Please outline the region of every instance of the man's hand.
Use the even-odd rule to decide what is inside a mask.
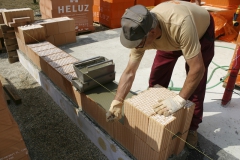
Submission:
[[[186,102],[187,101],[180,96],[178,95],[173,98],[169,98],[159,102],[160,103],[151,107],[154,109],[155,113],[159,114],[160,115],[168,116],[182,108],[186,103]]]
[[[109,110],[106,114],[106,121],[109,122],[109,121],[112,122],[118,120],[122,117],[122,107],[123,103],[117,100],[113,100],[111,104],[111,106]]]

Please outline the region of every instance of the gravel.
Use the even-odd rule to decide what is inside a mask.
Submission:
[[[103,160],[107,159],[101,152],[71,120],[63,111],[42,88],[37,82],[19,62],[9,64],[6,53],[0,53],[0,75],[8,79],[16,89],[23,102],[19,105],[15,105],[13,101],[10,102],[9,109],[18,125],[28,150],[30,158],[33,160],[61,160],[65,159],[70,160]]]

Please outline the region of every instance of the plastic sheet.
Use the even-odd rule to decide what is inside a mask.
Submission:
[[[228,42],[232,42],[235,43],[239,32],[240,30],[240,25],[238,26],[234,26],[232,20],[233,22],[233,16],[236,11],[237,10],[228,10],[224,11],[220,11],[210,12],[214,19],[215,25],[215,38],[220,40]],[[240,22],[240,14],[236,20]]]

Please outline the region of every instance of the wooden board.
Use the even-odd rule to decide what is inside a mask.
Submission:
[[[10,98],[13,100],[15,104],[19,104],[21,103],[21,99],[13,85],[9,82],[9,80],[5,78],[0,75],[0,80],[2,84],[4,89]]]
[[[4,97],[8,105],[9,103],[10,105],[10,98],[6,92],[5,90],[4,92]]]

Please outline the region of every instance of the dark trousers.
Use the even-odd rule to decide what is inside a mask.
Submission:
[[[210,24],[206,32],[203,37],[199,40],[201,45],[201,50],[204,63],[205,67],[205,72],[203,77],[198,86],[194,92],[190,97],[189,100],[195,103],[196,104],[192,120],[190,127],[191,130],[196,130],[198,129],[198,125],[202,122],[203,110],[203,104],[205,95],[207,78],[208,68],[209,65],[214,55],[214,22],[212,17],[210,14]],[[149,82],[149,87],[153,87],[156,83],[167,88],[169,84],[172,74],[172,72],[176,63],[178,58],[182,55],[182,51],[173,51],[169,52],[157,50],[157,51],[152,67]],[[185,62],[185,68],[187,75],[189,71],[189,66]]]

